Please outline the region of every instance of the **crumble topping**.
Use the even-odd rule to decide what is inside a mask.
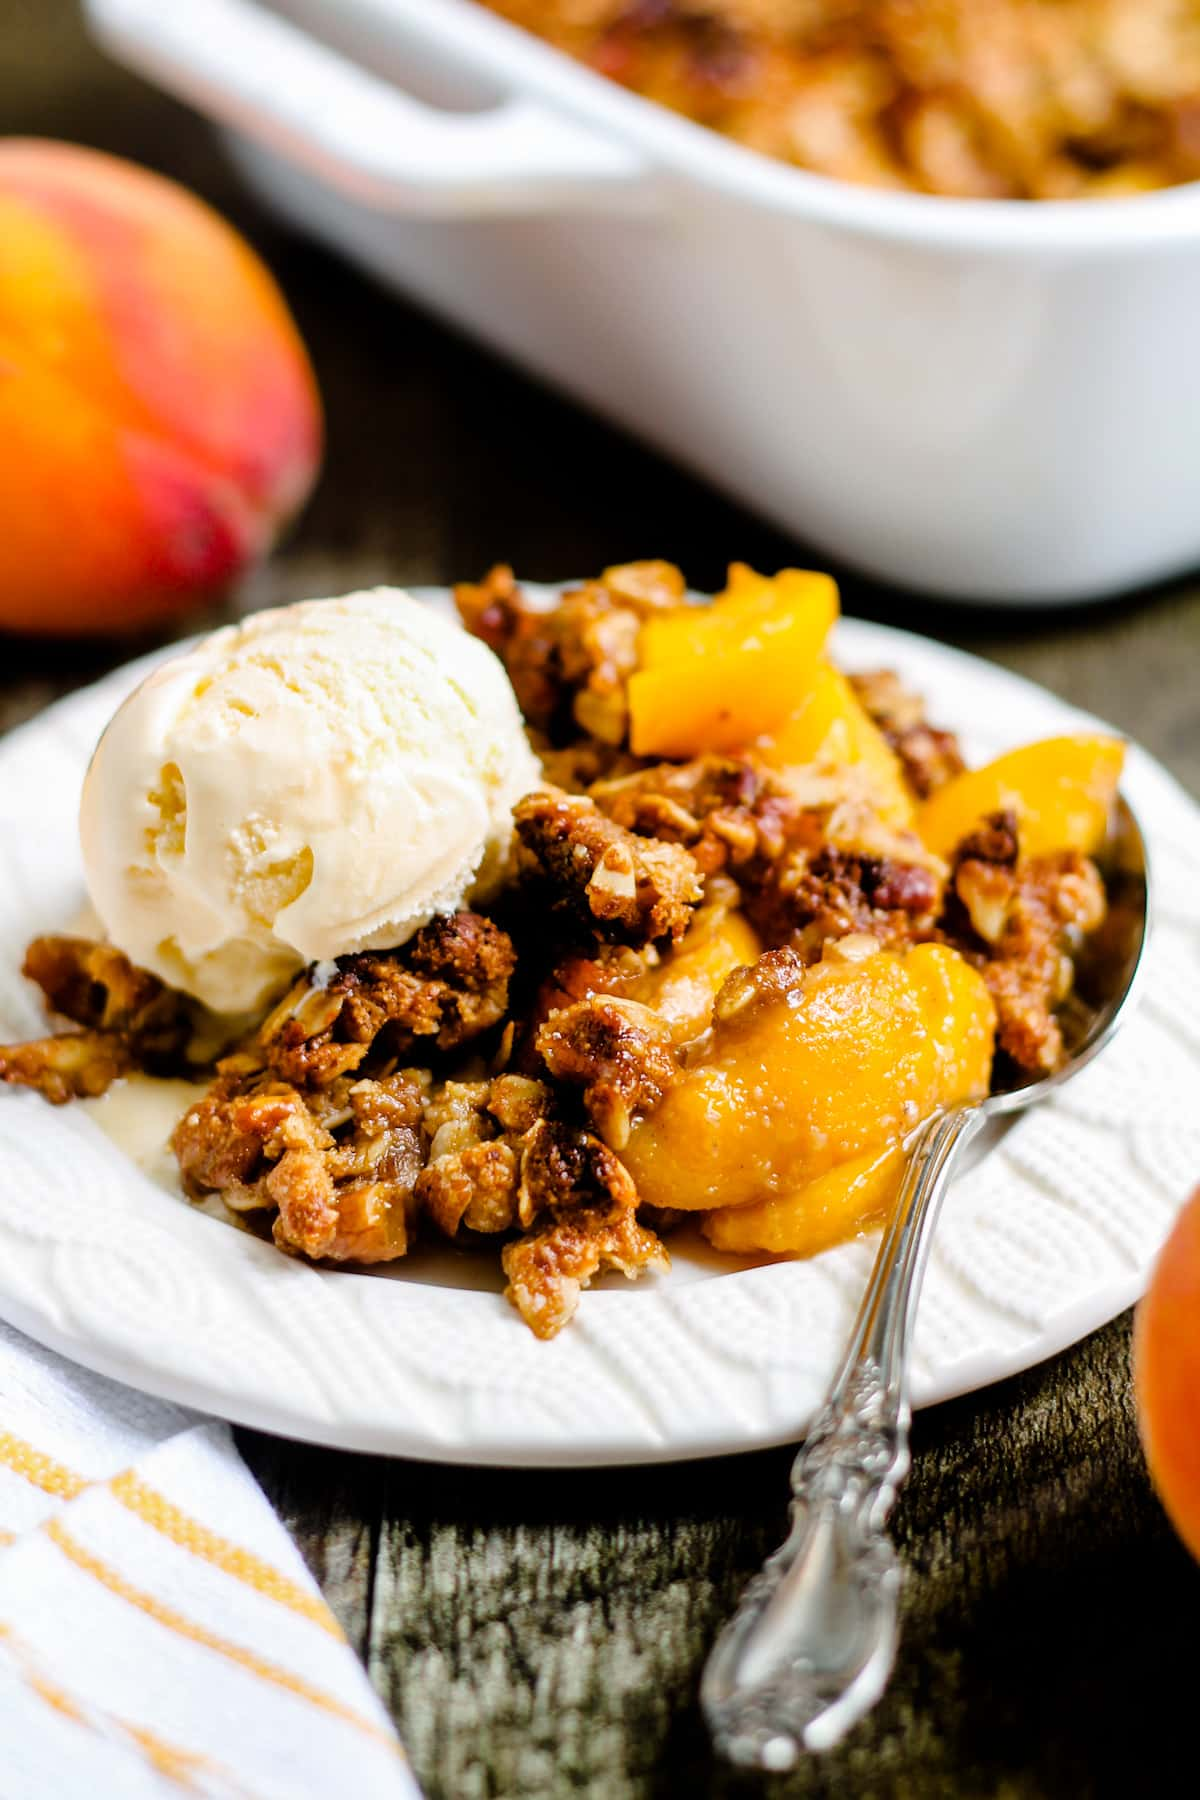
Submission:
[[[943,924],[944,934],[981,970],[997,1009],[997,1045],[1020,1070],[1039,1074],[1053,1070],[1063,1054],[1063,1037],[1056,1011],[1070,992],[1074,978],[1073,955],[1085,937],[1102,925],[1107,905],[1103,883],[1094,862],[1074,851],[1060,852],[1020,861],[1016,815],[1001,811],[989,817],[982,828],[965,839],[955,855],[951,898]]]
[[[620,84],[767,155],[852,183],[972,198],[1057,199],[1133,194],[1200,177],[1200,24],[1193,6],[1170,0],[928,0],[632,0],[483,0],[484,4]]]
[[[550,907],[576,925],[608,939],[637,946],[665,939],[678,942],[703,894],[696,860],[676,844],[638,837],[604,815],[591,798],[548,790],[527,796],[513,809],[520,849],[518,870],[543,885]]]
[[[966,767],[955,734],[929,724],[924,699],[906,687],[893,671],[883,670],[849,676],[851,686],[901,762],[908,783],[917,798],[925,799]]]
[[[634,1115],[655,1107],[678,1076],[673,1033],[669,1022],[647,1005],[628,999],[596,994],[552,1013],[537,1033],[536,1048],[552,1077],[581,1086],[585,1109],[601,1138],[618,1152],[627,1144]]]
[[[102,1094],[115,1079],[138,1067],[160,1076],[186,1072],[186,1051],[194,1031],[193,1010],[185,999],[111,946],[64,934],[35,937],[26,951],[22,972],[42,989],[49,1012],[70,1020],[83,1029],[22,1045],[0,1048],[0,1080],[35,1088],[54,1104]]]
[[[402,1058],[420,1048],[448,1051],[460,1047],[505,1017],[509,983],[516,960],[511,938],[490,920],[465,910],[433,921],[398,951],[357,953],[338,959],[327,981],[319,965],[306,970],[265,1022],[253,1042],[221,1067],[248,1074],[256,1065],[302,1087],[320,1087],[363,1065],[368,1056]]]
[[[663,562],[644,562],[609,569],[602,578],[566,593],[552,610],[528,600],[507,565],[494,568],[481,584],[459,584],[454,593],[463,623],[502,657],[526,721],[559,744],[581,732],[607,747],[621,744],[627,728],[626,681],[637,665],[637,635],[643,618],[656,609],[680,603],[686,593],[680,571]]]
[[[57,1106],[75,1098],[97,1097],[138,1065],[132,1051],[116,1034],[84,1030],[0,1048],[0,1081],[33,1089]]]

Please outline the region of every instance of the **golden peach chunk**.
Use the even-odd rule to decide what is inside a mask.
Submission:
[[[1091,855],[1104,841],[1123,765],[1126,746],[1121,740],[1100,734],[1056,737],[1021,747],[980,768],[963,772],[934,793],[918,811],[917,830],[928,847],[944,858],[990,814],[1008,809],[1017,813],[1021,855],[1026,858],[1069,849]]]
[[[826,575],[788,569],[769,579],[734,564],[726,591],[710,605],[672,607],[646,621],[639,636],[639,667],[628,684],[631,747],[636,754],[679,757],[739,748],[774,729],[794,707],[796,695],[809,686],[813,668],[839,610],[836,584]]]
[[[623,1155],[645,1203],[694,1211],[755,1204],[791,1194],[835,1167],[895,1141],[940,1106],[987,1092],[994,1040],[995,1010],[981,976],[955,951],[943,945],[922,945],[902,956],[879,950],[860,960],[832,959],[790,974],[789,952],[777,952],[732,977],[719,998],[711,1044],[656,1109],[635,1125]]]

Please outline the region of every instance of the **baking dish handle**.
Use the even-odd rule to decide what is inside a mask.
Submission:
[[[301,164],[353,201],[390,212],[431,216],[469,216],[540,212],[559,206],[641,210],[649,203],[652,184],[638,155],[536,102],[517,98],[480,113],[454,113],[427,106],[373,75],[250,0],[85,0],[95,33],[116,56],[227,125]]]

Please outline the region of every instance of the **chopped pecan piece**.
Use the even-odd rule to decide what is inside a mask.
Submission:
[[[334,987],[340,976],[326,981],[321,967],[307,969],[266,1019],[253,1040],[217,1063],[220,1074],[251,1074],[263,1067],[278,1079],[309,1090],[328,1087],[359,1068],[372,1050],[374,1036],[354,1033],[352,1018],[343,1019],[346,1003],[345,983]]]
[[[552,1102],[550,1089],[544,1082],[513,1074],[504,1074],[494,1078],[490,1085],[487,1102],[487,1109],[497,1121],[502,1130],[520,1135],[531,1129],[538,1120],[549,1116]]]
[[[217,1192],[232,1210],[243,1211],[272,1204],[261,1184],[271,1162],[284,1152],[284,1129],[296,1115],[303,1115],[300,1128],[307,1133],[318,1129],[298,1090],[286,1083],[267,1081],[248,1089],[234,1077],[219,1077],[202,1097],[193,1102],[176,1126],[171,1141],[185,1186],[190,1193]],[[330,1147],[334,1139],[325,1132],[321,1142]]]
[[[805,965],[803,958],[791,947],[783,946],[766,952],[752,964],[738,967],[728,976],[718,992],[714,1005],[714,1022],[726,1026],[735,1021],[747,1020],[762,1006],[774,1004],[798,987],[803,980]]]
[[[1062,1029],[1054,1011],[1069,993],[1073,980],[1072,953],[1082,935],[1095,930],[1103,920],[1107,902],[1102,881],[1094,863],[1074,851],[1036,858],[1021,868],[1002,935],[980,967],[997,1007],[997,1045],[1021,1068],[1038,1074],[1055,1068],[1063,1055]]]
[[[163,1075],[182,1071],[193,1030],[192,1014],[185,999],[110,945],[78,937],[58,935],[37,937],[28,946],[22,972],[41,987],[49,1009],[84,1027],[80,1031],[12,1046],[0,1046],[0,1081],[33,1087],[54,1104],[102,1094],[114,1080],[136,1068]]]
[[[561,1122],[543,1118],[536,1123],[525,1140],[518,1202],[520,1223],[527,1227],[543,1212],[573,1211],[587,1205],[618,1206],[635,1211],[638,1199],[635,1183],[618,1156],[594,1134]]]
[[[706,754],[683,764],[657,763],[632,773],[595,782],[588,793],[612,821],[635,833],[688,847],[705,876],[727,867],[739,875],[772,863],[811,828],[815,815],[787,782],[752,757]]]
[[[385,1132],[403,1129],[416,1131],[423,1122],[426,1072],[405,1070],[379,1080],[359,1080],[350,1087],[347,1096],[355,1125],[366,1137],[373,1138]]]
[[[299,1248],[310,1257],[367,1264],[393,1260],[407,1253],[416,1212],[413,1191],[424,1160],[421,1139],[416,1126],[395,1124],[370,1133],[357,1120],[353,1131],[321,1159],[332,1186],[333,1218],[321,1211],[318,1229],[306,1211],[313,1165],[300,1150],[293,1171],[286,1168],[287,1153],[267,1179],[267,1190],[280,1209],[274,1225],[275,1242],[286,1248]]]
[[[1011,903],[1016,892],[1019,851],[1017,817],[1013,811],[1000,811],[984,820],[979,830],[969,835],[956,849],[952,874],[953,893],[964,909],[975,934],[989,945],[996,946],[1003,937]]]
[[[290,1176],[284,1176],[281,1164],[270,1181],[273,1197],[278,1199],[280,1210],[273,1227],[274,1242],[285,1251],[300,1247],[307,1256],[364,1266],[396,1260],[409,1252],[413,1232],[412,1187],[419,1155],[415,1149],[408,1154],[392,1153],[383,1161],[376,1179],[338,1185],[334,1189],[334,1217],[327,1235],[321,1236],[322,1249],[313,1249],[298,1241],[293,1232]]]
[[[533,1127],[550,1112],[551,1094],[545,1083],[517,1075],[503,1074],[488,1082],[445,1082],[425,1106],[425,1126],[431,1138],[429,1163],[416,1181],[416,1198],[446,1235],[454,1237],[462,1226],[476,1232],[493,1233],[509,1229],[517,1223],[517,1196],[523,1147]]]
[[[883,670],[849,677],[856,694],[900,760],[910,786],[919,798],[925,798],[965,768],[956,734],[929,725],[923,699],[906,687],[893,671]]]
[[[537,1034],[536,1047],[553,1077],[582,1085],[584,1103],[600,1136],[617,1151],[627,1144],[634,1115],[655,1107],[678,1076],[670,1023],[647,1006],[628,999],[597,995],[552,1014]]]
[[[953,866],[956,870],[968,862],[984,862],[1009,871],[1015,871],[1019,858],[1019,826],[1017,814],[1011,809],[1004,809],[983,817],[977,829],[966,836],[956,847],[953,858]]]
[[[486,1080],[469,1081],[447,1080],[434,1088],[425,1102],[423,1120],[430,1143],[430,1159],[437,1159],[495,1136],[495,1124],[486,1111],[490,1087]]]
[[[523,872],[537,879],[548,891],[551,906],[603,938],[636,946],[682,937],[703,891],[695,860],[680,846],[639,838],[607,818],[590,799],[545,789],[525,797],[514,810]]]
[[[180,1060],[193,1031],[192,1020],[185,998],[153,975],[135,966],[123,953],[108,944],[67,936],[45,936],[34,939],[27,949],[22,971],[42,988],[51,1011],[61,1014],[89,1030],[120,1033],[127,1041],[143,1066]]]
[[[297,1251],[315,1260],[325,1255],[334,1241],[339,1223],[335,1184],[323,1151],[331,1147],[327,1134],[320,1133],[302,1104],[289,1118],[278,1135],[281,1153],[263,1180],[265,1195],[279,1210],[273,1226],[274,1242],[281,1248]]]

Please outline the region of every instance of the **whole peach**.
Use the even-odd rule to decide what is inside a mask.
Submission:
[[[61,142],[0,140],[0,629],[59,633],[109,631],[153,624],[217,588],[265,552],[312,487],[321,457],[321,413],[315,380],[297,330],[272,276],[247,244],[209,208],[169,180],[107,155]]]
[[[1134,1342],[1134,1371],[1139,1425],[1151,1475],[1165,1507],[1183,1541],[1200,1559],[1200,1193],[1199,1189],[1184,1208],[1158,1260],[1146,1294],[1137,1311]]]

